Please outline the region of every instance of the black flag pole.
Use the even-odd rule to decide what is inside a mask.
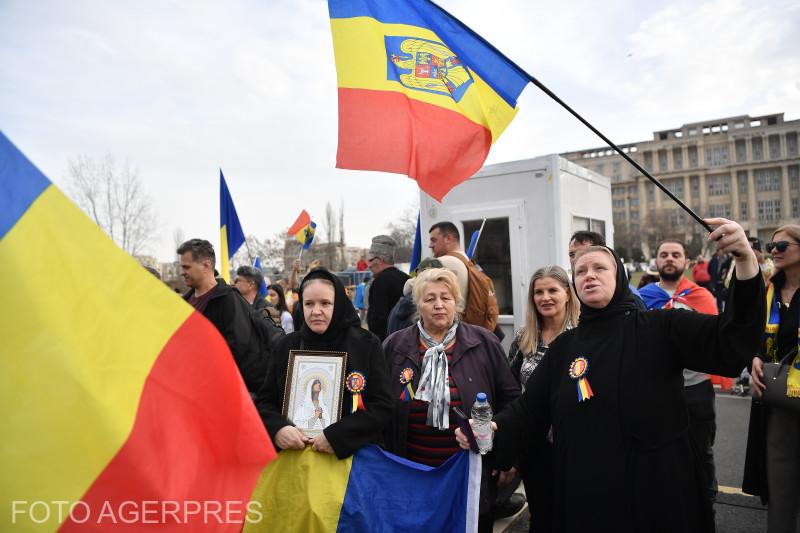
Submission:
[[[433,1],[428,0],[433,6],[463,27],[468,32],[483,43],[487,47],[503,58],[513,66],[531,82],[576,118],[606,143],[610,147],[635,168],[645,176],[708,231],[714,231],[702,218],[678,198],[656,178],[584,118],[541,82],[509,58],[476,32]]]

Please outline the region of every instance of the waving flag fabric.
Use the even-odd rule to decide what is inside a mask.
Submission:
[[[237,251],[245,241],[245,237],[235,208],[223,174],[220,168],[220,230],[221,250],[220,248],[221,276],[230,284],[230,269],[229,262],[233,257]]]
[[[492,145],[515,116],[517,98],[528,82],[528,78],[469,29],[426,0],[328,0],[337,72],[339,107],[339,141],[337,168],[375,170],[404,174],[416,180],[420,188],[439,201],[456,185],[467,179],[481,167]]]
[[[292,236],[303,245],[303,250],[307,250],[313,241],[317,224],[312,221],[310,216],[306,210],[302,210],[300,214],[294,223],[289,229],[287,233]]]
[[[237,531],[242,524],[205,523],[201,514],[183,515],[187,502],[232,501],[246,504],[263,467],[275,453],[224,340],[212,324],[121,250],[0,132],[0,287],[6,312],[0,314],[0,473],[0,529],[48,531],[142,529],[141,517],[130,524],[123,524],[147,502],[151,509],[167,505],[179,512],[162,520],[174,526],[187,520],[191,531]],[[84,502],[72,513],[30,508],[32,502],[61,502]]]
[[[400,458],[372,445],[364,448],[348,459],[338,460],[334,455],[316,452],[307,447],[302,451],[282,451],[277,459],[265,469],[251,500],[262,503],[265,518],[261,523],[245,525],[244,533],[263,532],[391,532],[398,531],[473,532],[477,530],[481,469],[481,458],[476,453],[460,452],[438,468],[423,465]]]
[[[262,280],[262,283],[258,293],[260,297],[265,298],[267,297],[268,290],[266,280],[266,278]],[[260,272],[262,271],[262,267],[261,262],[259,257],[256,257],[253,266]]]

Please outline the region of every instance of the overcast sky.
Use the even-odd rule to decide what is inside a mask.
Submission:
[[[393,218],[419,201],[415,182],[403,176],[335,169],[337,134],[336,81],[327,5],[323,0],[197,1],[46,1],[0,0],[0,129],[60,187],[66,184],[68,159],[84,154],[99,159],[107,153],[136,165],[160,216],[159,236],[150,251],[164,261],[173,258],[173,232],[179,227],[187,237],[202,237],[218,243],[218,168],[222,166],[245,232],[265,238],[287,228],[303,207],[321,222],[327,200],[337,207],[343,198],[348,244],[365,246]],[[732,115],[786,112],[787,119],[800,118],[800,4],[790,0],[728,0],[661,2],[625,0],[550,2],[527,0],[439,0],[441,4],[553,90],[618,144],[649,139],[654,131]],[[488,164],[602,145],[594,135],[531,85],[519,100],[520,113],[492,149]]]

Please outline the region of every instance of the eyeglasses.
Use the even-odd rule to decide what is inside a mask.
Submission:
[[[765,246],[768,253],[772,253],[774,249],[781,253],[785,252],[790,245],[800,246],[800,243],[798,243],[787,241],[779,241],[777,242],[768,242]]]
[[[373,257],[368,259],[367,262],[370,263],[379,258],[377,257],[379,256],[375,256]]]

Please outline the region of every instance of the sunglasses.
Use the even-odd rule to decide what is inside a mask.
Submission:
[[[785,252],[790,245],[796,245],[800,246],[800,243],[796,243],[788,241],[780,241],[776,242],[768,242],[765,247],[768,253],[772,253],[774,249],[781,253]]]

